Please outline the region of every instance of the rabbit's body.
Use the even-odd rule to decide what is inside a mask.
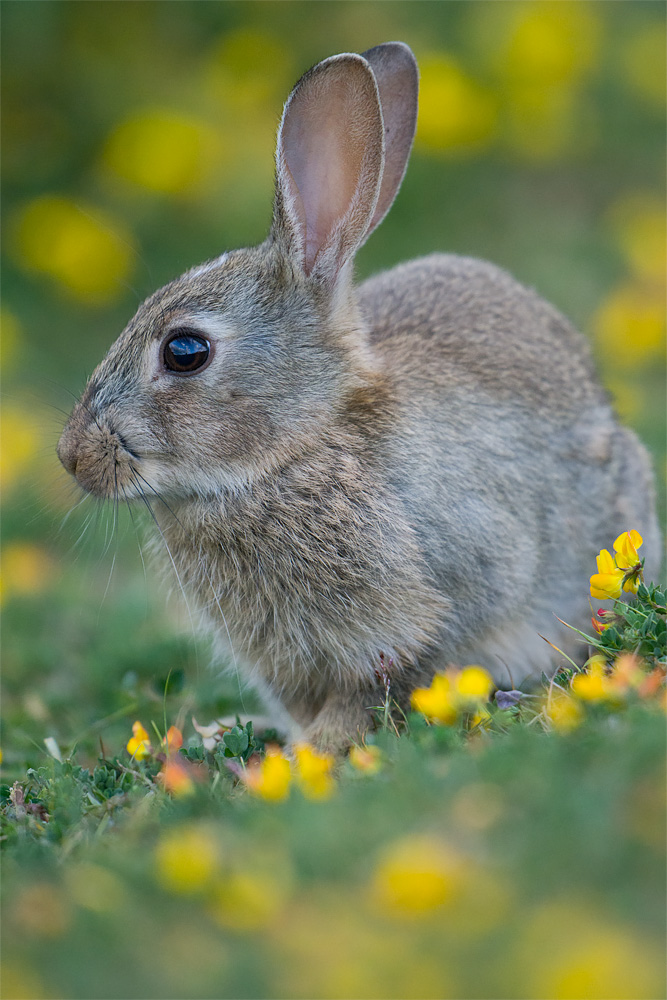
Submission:
[[[232,662],[318,744],[338,748],[364,730],[387,692],[405,709],[411,691],[447,662],[482,662],[501,680],[515,682],[553,666],[552,650],[538,634],[573,649],[572,636],[557,623],[553,612],[581,628],[590,614],[586,588],[597,551],[625,529],[638,528],[650,554],[658,549],[648,458],[634,435],[618,426],[593,372],[586,343],[554,309],[491,264],[439,254],[399,266],[353,289],[349,267],[353,254],[389,208],[404,172],[416,115],[416,65],[407,47],[391,42],[361,56],[341,55],[318,65],[298,83],[286,106],[278,138],[276,198],[272,234],[259,248],[232,252],[188,272],[147,300],[95,372],[58,445],[62,461],[84,487],[100,496],[144,499],[152,508],[180,581],[195,597]]]

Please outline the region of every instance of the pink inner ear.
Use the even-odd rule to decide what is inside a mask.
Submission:
[[[304,213],[299,221],[304,226],[305,272],[310,273],[318,253],[327,242],[352,205],[359,187],[366,148],[372,135],[371,112],[377,117],[377,103],[372,82],[355,65],[352,69],[344,64],[309,80],[302,88],[294,93],[286,112],[281,135],[282,147],[286,165],[299,193]]]

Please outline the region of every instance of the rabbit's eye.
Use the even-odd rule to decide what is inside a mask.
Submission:
[[[202,368],[208,361],[211,349],[210,343],[204,337],[185,332],[179,332],[166,342],[163,353],[164,363],[169,370],[183,374],[189,374]]]

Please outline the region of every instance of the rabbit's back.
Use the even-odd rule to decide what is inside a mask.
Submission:
[[[590,616],[587,586],[598,551],[623,531],[635,527],[645,536],[647,553],[654,559],[659,547],[648,458],[632,432],[620,427],[595,375],[586,340],[552,307],[500,269],[485,262],[449,255],[435,255],[399,266],[362,284],[359,298],[376,354],[395,383],[400,414],[397,431],[386,450],[386,471],[421,542],[424,555],[440,587],[453,595],[462,640],[456,655],[489,662],[507,651],[523,648],[533,663],[514,664],[518,675],[547,666],[548,648],[536,634],[545,629],[551,638],[565,641],[554,629],[554,612],[580,628]]]

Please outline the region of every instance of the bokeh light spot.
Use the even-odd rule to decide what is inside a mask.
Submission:
[[[56,195],[43,195],[29,202],[18,215],[15,231],[15,249],[19,263],[27,269],[47,275],[58,283],[60,288],[78,300],[93,305],[104,304],[118,297],[123,291],[123,283],[130,272],[132,259],[131,236],[119,221],[96,207]]]

